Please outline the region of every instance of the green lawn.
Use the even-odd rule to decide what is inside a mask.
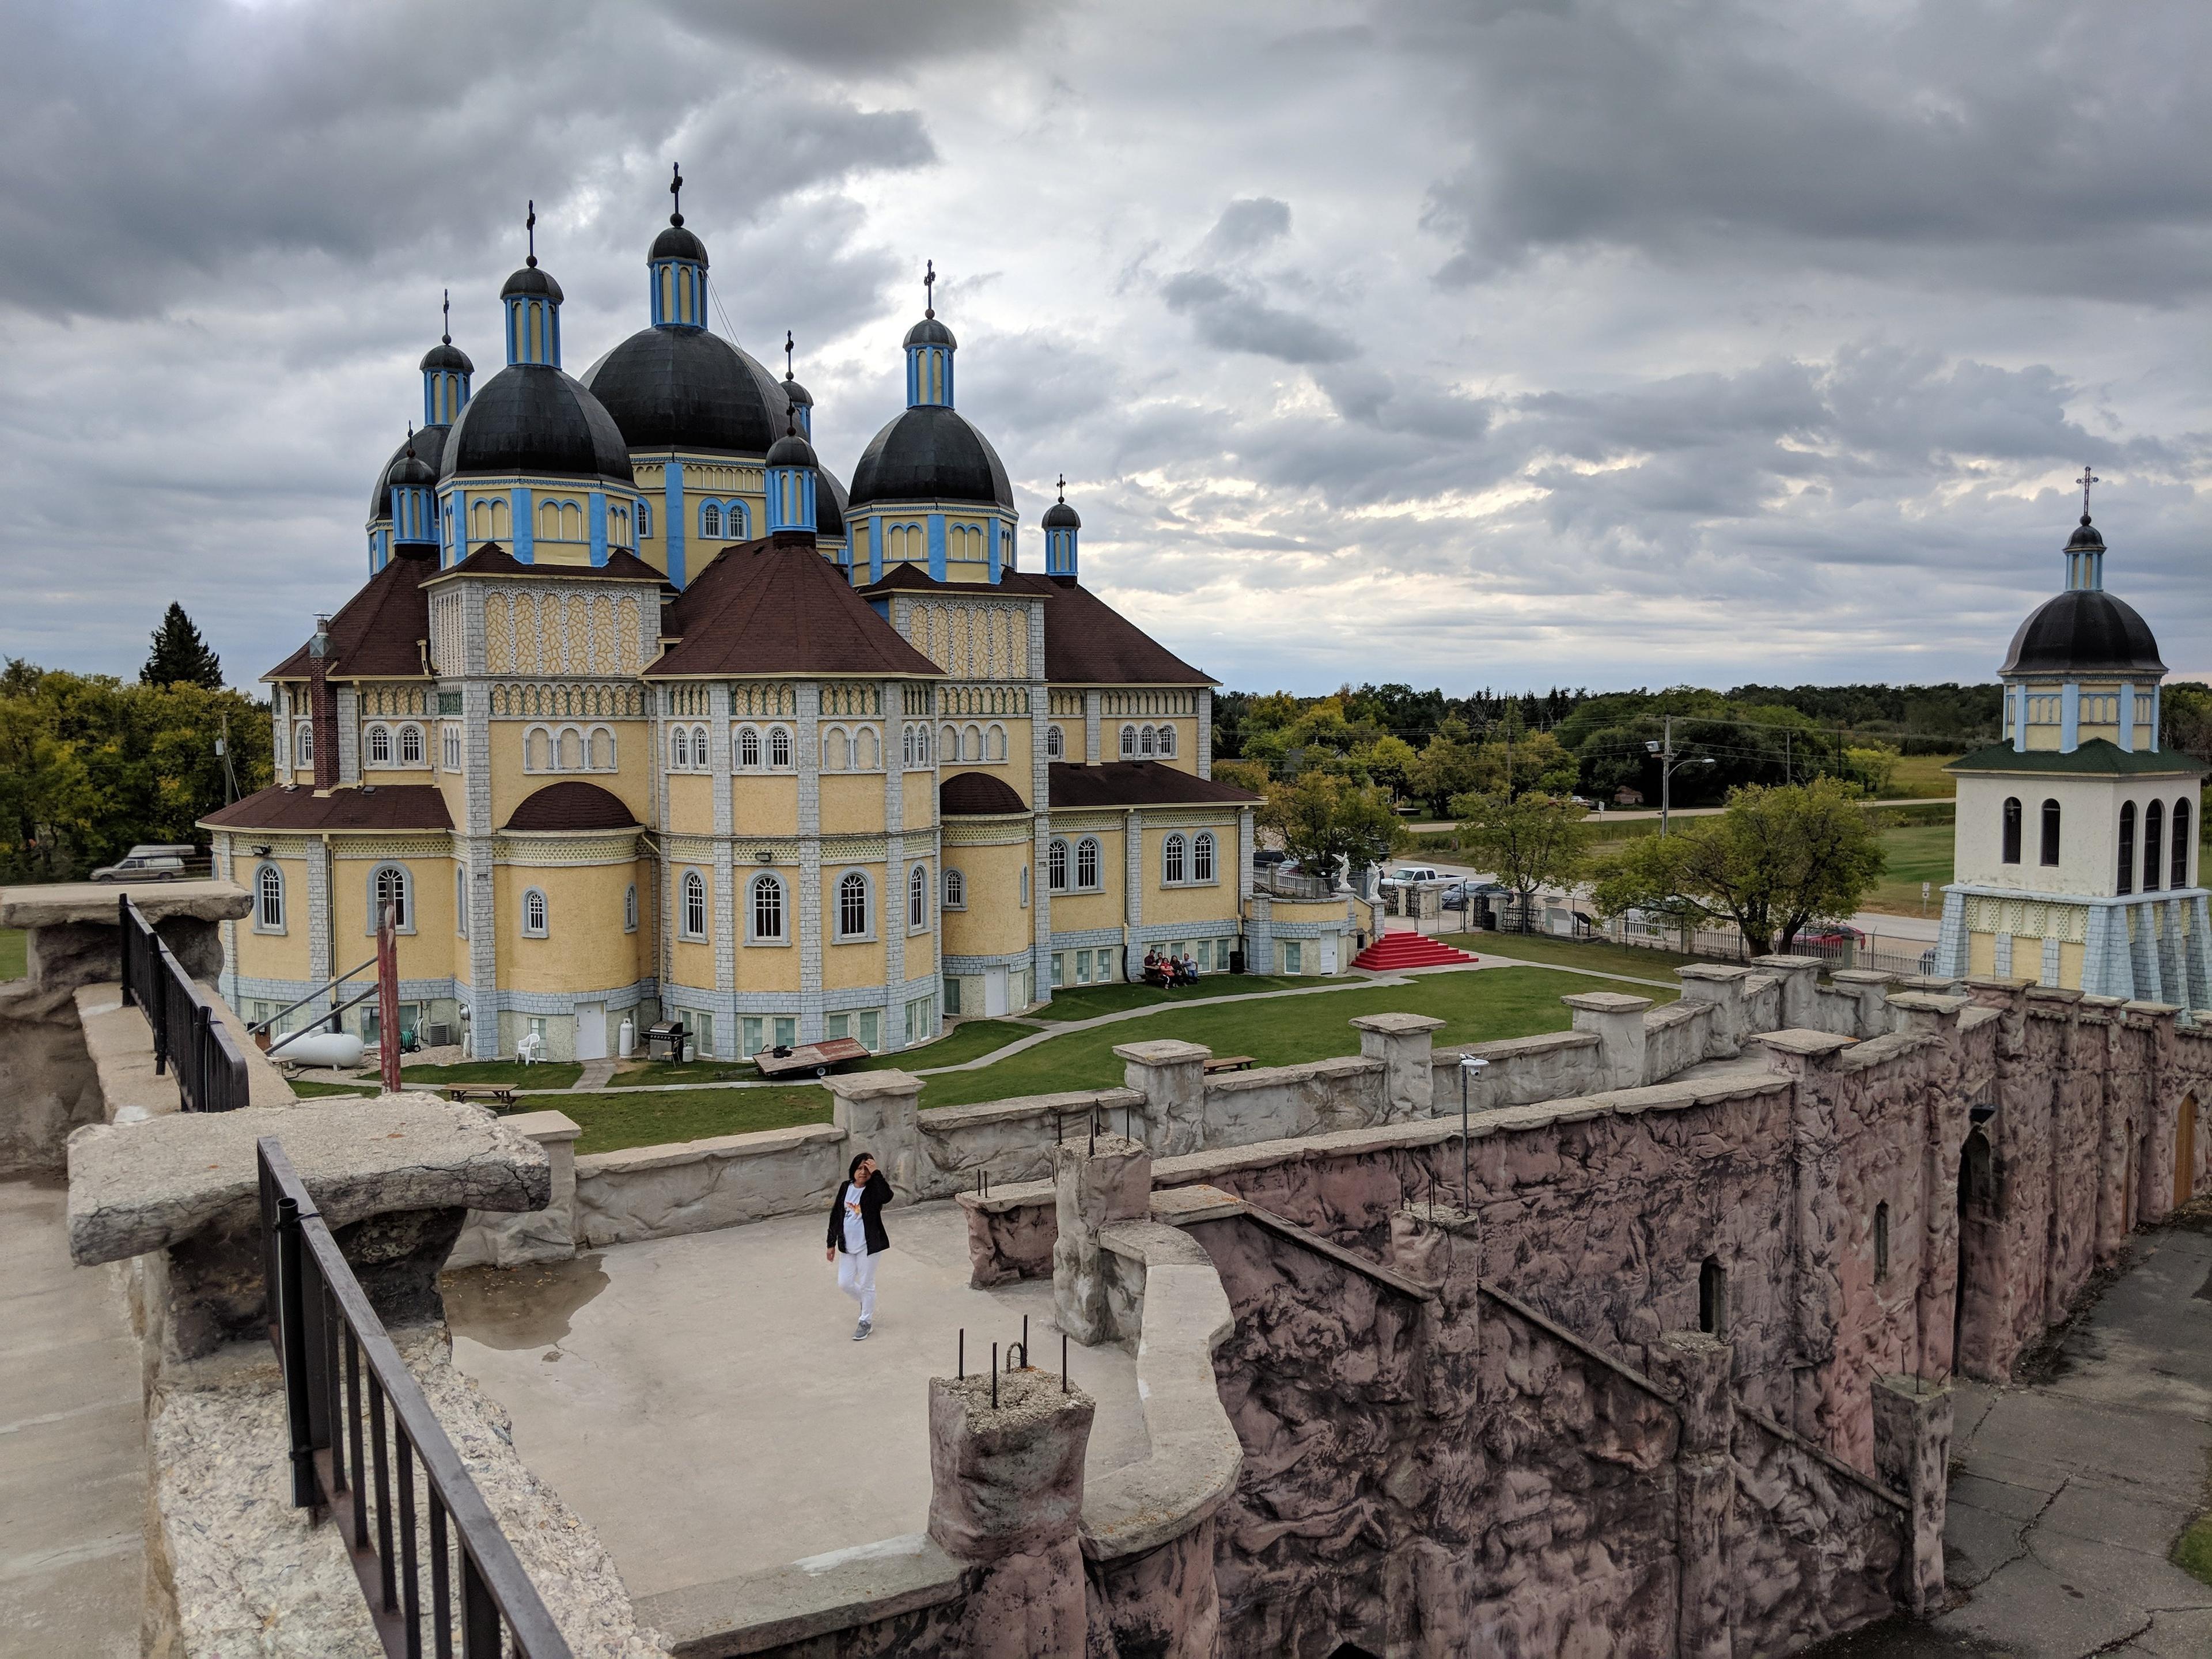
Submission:
[[[614,1080],[619,1086],[631,1086],[760,1080],[758,1070],[750,1060],[699,1060],[687,1064],[665,1060],[634,1061],[618,1064]]]
[[[567,1089],[581,1077],[582,1066],[574,1062],[547,1062],[526,1065],[514,1060],[468,1061],[443,1066],[417,1066],[403,1067],[403,1080],[410,1086],[427,1088],[447,1084],[503,1085],[537,1089]]]
[[[1249,995],[1267,991],[1292,988],[1315,982],[1310,977],[1218,975],[1202,975],[1199,986],[1169,991],[1140,983],[1119,982],[1079,988],[1055,988],[1051,1004],[1029,1016],[1040,1021],[1059,1023],[1084,1020],[1129,1009],[1188,1002],[1200,999]]]
[[[896,1068],[912,1071],[965,1063],[1036,1033],[1031,1027],[1005,1021],[976,1019],[964,1022],[928,1044],[875,1057],[847,1068],[860,1071]]]
[[[27,972],[26,952],[26,934],[23,929],[0,928],[0,981],[24,977]]]
[[[831,1121],[831,1099],[825,1089],[811,1085],[793,1088],[701,1090],[666,1092],[578,1092],[555,1101],[518,1102],[518,1109],[556,1109],[572,1117],[583,1130],[574,1151],[586,1154],[640,1146],[649,1146]]]
[[[335,1096],[345,1096],[361,1098],[374,1097],[380,1091],[378,1088],[356,1086],[308,1080],[293,1079],[289,1084],[295,1097],[306,1099]]]
[[[1448,935],[1443,942],[1480,957],[1495,957],[1672,982],[1675,968],[1702,960],[1721,960],[1682,955],[1679,952],[1614,944],[1609,941],[1582,941],[1539,934],[1528,935],[1483,932]]]
[[[1888,799],[1921,799],[1955,796],[1955,778],[1942,769],[1960,757],[1956,755],[1916,755],[1901,757],[1896,763],[1891,787],[1886,793]]]
[[[1013,1096],[1120,1085],[1124,1065],[1110,1053],[1116,1044],[1167,1038],[1205,1043],[1218,1054],[1249,1054],[1263,1065],[1292,1064],[1358,1052],[1358,1034],[1346,1023],[1358,1014],[1403,1011],[1437,1016],[1449,1022],[1436,1035],[1440,1044],[1480,1041],[1565,1030],[1571,1024],[1570,1012],[1558,1001],[1562,995],[1604,987],[1589,978],[1534,969],[1424,975],[1408,985],[1352,988],[1297,998],[1233,1002],[1182,1009],[1092,1030],[1066,1033],[978,1071],[945,1074],[925,1079],[922,1109],[968,1104]],[[1672,1000],[1670,989],[1620,986],[1661,1000]]]
[[[1953,878],[1954,826],[1949,824],[1909,824],[1884,830],[1881,839],[1887,862],[1884,876],[1862,908],[1890,914],[1918,916],[1923,913],[1920,886],[1924,880],[1932,885],[1925,912],[1929,916],[1941,915],[1942,887]]]

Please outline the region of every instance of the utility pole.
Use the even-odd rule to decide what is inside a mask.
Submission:
[[[1712,766],[1717,763],[1710,757],[1685,757],[1677,762],[1673,750],[1671,732],[1673,715],[1662,716],[1662,742],[1646,742],[1647,752],[1658,758],[1662,768],[1662,804],[1661,837],[1668,834],[1671,801],[1671,778],[1673,772],[1681,765]]]

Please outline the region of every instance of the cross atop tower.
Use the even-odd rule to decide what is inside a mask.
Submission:
[[[2075,481],[2083,488],[2083,505],[2082,523],[2087,524],[2090,521],[2089,512],[2089,500],[2090,488],[2094,483],[2101,482],[2086,465],[2082,476]]]
[[[450,289],[442,290],[441,312],[444,319],[441,337],[442,343],[448,345],[452,343],[450,331]]]
[[[526,264],[529,268],[535,268],[538,263],[534,253],[534,228],[536,222],[534,209],[534,198],[528,203],[526,227],[528,240],[528,248]]]
[[[680,191],[684,183],[680,172],[680,164],[672,162],[672,182],[669,187],[672,200],[671,222],[672,225],[681,227],[684,222],[680,210]]]
[[[925,317],[930,319],[934,319],[933,301],[933,286],[935,280],[933,259],[926,262],[927,266],[925,279],[926,301]]]
[[[787,357],[787,380],[794,378],[793,358],[794,342],[791,331],[787,329],[785,348]]]
[[[1065,485],[1066,482],[1063,471],[1057,480],[1058,499],[1060,502],[1065,503]]]

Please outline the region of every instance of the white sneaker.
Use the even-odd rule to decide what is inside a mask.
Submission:
[[[872,1333],[872,1322],[864,1319],[858,1322],[853,1339],[855,1342],[866,1340]]]

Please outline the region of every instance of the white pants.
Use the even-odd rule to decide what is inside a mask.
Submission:
[[[872,1322],[875,1308],[877,1255],[865,1253],[855,1255],[840,1248],[837,1259],[838,1286],[842,1292],[856,1300],[860,1305],[860,1320]]]

